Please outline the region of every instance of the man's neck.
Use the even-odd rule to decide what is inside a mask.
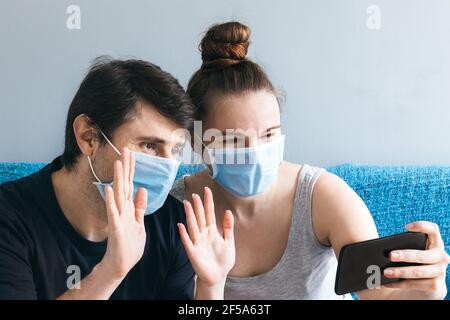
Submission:
[[[77,232],[83,237],[88,240],[98,242],[107,239],[108,225],[104,202],[95,186],[92,183],[92,178],[89,172],[83,166],[79,165],[70,171],[65,166],[52,174],[52,181],[58,203],[62,211],[67,219]]]

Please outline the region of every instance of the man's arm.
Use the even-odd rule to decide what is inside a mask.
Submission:
[[[22,227],[19,221],[11,221],[4,212],[0,212],[0,300],[35,300],[38,298],[36,290],[31,262],[32,249],[26,238],[26,231]],[[108,299],[123,279],[123,277],[114,276],[110,269],[106,267],[104,260],[92,269],[94,270],[80,282],[80,289],[73,289],[67,291],[57,299]]]
[[[67,291],[57,299],[60,300],[106,300],[110,298],[110,297],[119,285],[124,278],[116,278],[111,276],[104,267],[101,262],[95,266],[90,274],[83,279],[80,283],[80,289],[71,289]]]
[[[33,300],[37,299],[31,262],[31,251],[30,244],[26,237],[27,233],[25,229],[20,222],[9,216],[11,208],[2,207],[0,211],[0,300]]]

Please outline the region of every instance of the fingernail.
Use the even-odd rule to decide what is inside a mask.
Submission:
[[[195,193],[193,193],[192,196],[193,199],[195,195],[196,198],[197,197],[199,196]]]
[[[414,227],[414,223],[410,223],[406,225],[406,228],[413,228]]]
[[[394,271],[391,269],[386,269],[384,272],[385,275],[388,276],[392,276],[394,275]]]
[[[395,251],[394,251],[390,253],[391,257],[391,259],[395,259],[395,260],[400,258],[400,256],[399,252]]]

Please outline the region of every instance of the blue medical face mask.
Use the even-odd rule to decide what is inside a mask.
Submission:
[[[133,199],[139,187],[140,188],[146,188],[148,197],[147,202],[147,208],[145,212],[145,215],[151,214],[161,208],[165,201],[170,191],[175,180],[178,169],[179,162],[175,160],[134,152],[132,151],[135,157],[135,173],[133,179],[134,190]],[[102,183],[94,171],[90,157],[88,155],[88,161],[93,174],[97,181],[98,182],[93,182],[96,186],[101,195],[104,200],[106,200],[104,188],[108,185],[112,186],[114,183]],[[120,155],[120,153],[117,149],[102,132],[101,133],[114,150]]]
[[[284,148],[284,134],[274,140],[256,147],[250,148],[245,148],[207,149],[210,158],[212,170],[212,178],[220,184],[225,189],[237,197],[250,197],[265,192],[273,181],[275,180],[278,174],[279,167],[283,160]]]

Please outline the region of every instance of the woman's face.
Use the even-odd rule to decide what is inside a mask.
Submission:
[[[280,111],[278,102],[274,94],[264,90],[241,93],[234,95],[215,95],[211,97],[208,106],[207,114],[203,122],[203,140],[206,145],[213,148],[234,148],[253,147],[268,142],[281,135],[280,122]],[[220,132],[221,138],[216,134]]]

